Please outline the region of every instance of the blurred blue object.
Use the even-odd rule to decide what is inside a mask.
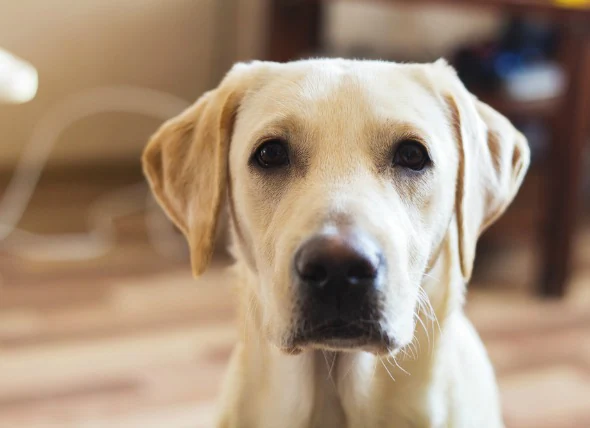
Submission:
[[[545,64],[553,62],[557,43],[557,33],[553,27],[534,21],[519,18],[510,19],[502,32],[497,39],[485,43],[461,48],[456,54],[453,62],[461,78],[470,89],[478,91],[493,91],[502,88],[508,80],[512,79],[516,75],[522,76],[529,68],[543,68]]]

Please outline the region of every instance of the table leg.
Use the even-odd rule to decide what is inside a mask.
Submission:
[[[573,248],[580,198],[582,166],[584,146],[588,137],[590,117],[590,31],[572,28],[568,33],[564,42],[564,62],[570,77],[569,87],[565,102],[558,115],[548,164],[549,168],[547,176],[547,201],[548,205],[542,264],[542,274],[539,291],[541,295],[549,297],[559,297],[565,294],[572,263]]]
[[[303,56],[315,54],[320,42],[322,14],[322,2],[318,1],[294,0],[272,0],[270,6],[268,59],[280,62],[299,59]]]

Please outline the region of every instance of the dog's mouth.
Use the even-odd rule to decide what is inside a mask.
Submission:
[[[292,346],[296,349],[312,348],[315,349],[322,349],[334,351],[343,351],[364,350],[376,353],[384,352],[395,347],[394,341],[380,328],[379,323],[367,320],[357,321],[349,321],[342,319],[335,319],[319,324],[304,323],[304,325],[293,338]]]

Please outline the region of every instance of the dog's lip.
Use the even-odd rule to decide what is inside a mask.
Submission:
[[[342,350],[369,350],[373,352],[380,351],[394,347],[394,342],[388,335],[383,333],[378,327],[377,323],[369,322],[350,322],[340,319],[335,319],[314,327],[302,330],[293,340],[293,347],[302,348],[308,347],[316,349],[324,349],[337,351]]]
[[[321,338],[330,339],[334,338],[339,339],[352,339],[371,335],[373,328],[372,323],[365,324],[360,322],[348,322],[342,319],[334,319],[320,324],[311,328],[310,329],[310,335]]]

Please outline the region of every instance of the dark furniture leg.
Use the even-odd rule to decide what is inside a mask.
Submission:
[[[541,295],[548,297],[559,297],[565,294],[571,268],[577,215],[579,206],[583,153],[585,143],[588,136],[590,117],[590,31],[582,27],[566,29],[563,49],[564,61],[570,80],[565,102],[558,114],[555,134],[552,139],[546,186],[548,204],[541,269],[542,273],[539,291]]]
[[[321,33],[322,7],[322,2],[299,0],[274,0],[270,2],[268,59],[280,62],[299,59],[303,56],[314,54],[319,46]]]

